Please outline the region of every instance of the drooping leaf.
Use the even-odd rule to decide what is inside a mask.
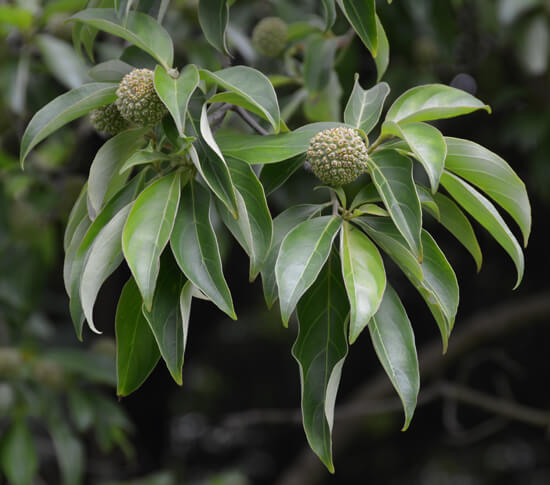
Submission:
[[[362,331],[367,325],[380,306],[386,285],[386,275],[382,259],[378,250],[366,235],[348,222],[344,222],[340,237],[340,254],[343,277],[350,305],[350,317],[349,340],[350,344],[354,343]]]
[[[161,253],[170,239],[180,198],[180,176],[179,172],[174,172],[159,179],[144,190],[136,200],[128,217],[122,236],[122,245],[123,253],[143,297],[144,306],[147,310],[151,309],[157,279],[159,272],[159,261]]]
[[[228,158],[227,160],[233,180],[237,189],[237,200],[239,208],[239,217],[237,221],[217,200],[218,211],[225,224],[239,243],[247,253],[250,259],[250,281],[254,280],[260,272],[271,246],[273,230],[271,217],[262,186],[249,164],[236,159]]]
[[[376,23],[376,13],[375,0],[338,0],[338,3],[349,22],[366,47],[374,58],[377,58],[378,44],[378,33]]]
[[[276,301],[278,296],[275,269],[277,258],[282,241],[289,232],[300,223],[308,219],[321,210],[323,206],[314,204],[301,204],[289,208],[277,216],[273,221],[273,241],[261,272],[264,296],[268,307],[271,308]]]
[[[435,201],[434,196],[429,189],[421,185],[417,184],[416,187],[420,202],[423,209],[425,209],[434,217],[439,221],[440,219],[440,214],[439,207]]]
[[[310,96],[314,96],[326,88],[329,82],[331,73],[334,68],[334,59],[338,43],[338,38],[329,38],[320,34],[314,34],[307,39],[303,69],[304,83]]]
[[[66,124],[97,108],[115,102],[117,84],[109,83],[90,83],[70,91],[56,98],[38,111],[32,118],[23,135],[21,142],[20,159],[22,168],[30,151],[41,141]]]
[[[75,231],[83,217],[87,216],[87,206],[86,202],[87,198],[87,183],[82,188],[80,193],[71,210],[67,223],[64,235],[64,250],[66,251],[74,235]]]
[[[161,355],[170,373],[177,384],[182,385],[182,370],[184,358],[187,322],[183,321],[180,305],[180,299],[186,280],[168,252],[167,257],[162,257],[159,276],[151,308],[147,309],[144,302],[142,311],[149,324],[151,330],[157,343]]]
[[[482,253],[478,241],[471,223],[459,207],[449,198],[442,194],[438,193],[433,196],[439,208],[439,222],[454,235],[457,239],[470,253],[475,261],[478,273],[480,271],[482,263]]]
[[[188,106],[191,96],[199,84],[200,80],[198,70],[193,64],[189,64],[182,70],[177,79],[173,78],[162,66],[157,66],[154,75],[154,81],[155,89],[159,97],[165,105],[174,120],[180,136],[184,137],[186,115]]]
[[[347,341],[347,324],[349,308],[337,257],[333,255],[325,264],[318,278],[300,300],[297,307],[299,330],[297,339],[292,349],[292,353],[299,365],[302,391],[301,403],[304,429],[311,448],[320,458],[330,472],[334,473],[331,436],[334,417],[335,402],[343,365],[348,352]]]
[[[430,181],[431,189],[434,194],[437,190],[439,185],[439,181],[445,165],[445,159],[447,155],[447,146],[444,137],[438,129],[428,124],[420,122],[411,122],[404,124],[398,124],[394,122],[388,121],[383,124],[382,131],[383,134],[390,134],[401,138],[406,141],[412,151],[417,159],[424,167]]]
[[[35,444],[29,429],[25,422],[22,418],[16,418],[1,438],[0,461],[1,467],[7,479],[12,485],[31,485],[38,470],[38,458]]]
[[[210,220],[210,196],[207,190],[197,183],[191,183],[182,189],[180,204],[171,238],[171,248],[177,262],[186,277],[223,311],[232,318],[236,320],[231,294],[224,277],[217,239]]]
[[[208,121],[206,109],[206,104],[204,104],[201,110],[190,112],[189,121],[189,127],[193,132],[189,134],[196,137],[197,141],[190,149],[189,154],[194,165],[212,191],[223,203],[233,215],[236,219],[238,216],[238,210],[235,189],[227,164],[217,144],[212,135]]]
[[[390,92],[390,88],[388,84],[384,82],[376,85],[368,90],[364,90],[359,83],[359,77],[356,73],[354,86],[344,112],[344,122],[361,130],[363,130],[367,136],[377,124],[380,118],[385,100]]]
[[[226,34],[229,18],[229,4],[228,0],[199,0],[198,11],[200,24],[205,37],[212,46],[225,55],[230,56],[227,45],[226,38]]]
[[[374,153],[368,161],[372,179],[384,204],[396,226],[419,261],[422,262],[422,248],[421,239],[422,217],[420,204],[413,178],[411,161],[394,150],[383,150]]]
[[[229,91],[237,95],[245,101],[257,109],[272,126],[275,132],[278,133],[280,128],[280,115],[277,97],[274,89],[270,81],[264,74],[257,70],[246,66],[234,66],[228,68],[213,72],[203,69],[200,70],[201,79],[212,82]],[[240,104],[238,99],[234,98],[231,101],[235,104]],[[247,108],[249,107],[246,103],[243,107]]]
[[[48,429],[54,446],[55,452],[60,469],[63,485],[81,485],[85,467],[85,455],[82,443],[66,421],[58,415],[48,417]]]
[[[325,129],[346,125],[336,122],[321,122],[306,125],[297,130],[287,134],[261,136],[259,135],[217,135],[216,140],[220,148],[225,155],[245,161],[250,164],[267,164],[280,162],[296,156],[306,152],[308,148],[310,140],[319,132]]]
[[[275,164],[266,164],[261,170],[259,179],[263,186],[266,196],[269,195],[280,187],[304,164],[305,158],[304,154],[301,154],[288,160]]]
[[[146,319],[142,312],[142,298],[134,279],[130,278],[122,290],[117,307],[115,322],[116,342],[117,380],[117,395],[126,396],[139,388],[150,374],[157,364],[160,357],[159,348]]]
[[[507,225],[491,202],[471,186],[459,178],[446,171],[442,175],[441,182],[445,188],[455,200],[491,234],[495,239],[506,251],[510,256],[516,266],[517,274],[517,280],[514,289],[519,285],[522,279],[524,271],[524,256],[521,247]]]
[[[370,322],[369,329],[374,348],[383,367],[402,401],[405,414],[405,420],[403,431],[408,428],[416,406],[420,383],[419,369],[414,336],[411,324],[402,303],[392,287],[388,285],[385,290],[384,297],[379,309]]]
[[[147,129],[134,129],[125,131],[107,140],[97,152],[91,165],[88,182],[88,208],[91,218],[94,219],[106,202],[108,192],[114,191],[122,186],[128,177],[128,173],[124,174],[119,174],[120,169],[131,155],[144,145],[143,135],[146,133]]]
[[[99,291],[103,283],[114,271],[119,266],[123,259],[121,243],[122,231],[131,208],[131,203],[122,208],[101,230],[97,235],[87,255],[86,262],[82,270],[82,275],[80,279],[80,299],[84,315],[91,329],[95,331],[95,326],[93,320],[93,308]]]
[[[172,68],[174,50],[171,38],[166,30],[150,16],[140,12],[132,11],[128,13],[124,23],[118,18],[114,9],[108,8],[90,8],[77,13],[70,18],[72,19],[119,37],[124,39],[138,47],[156,59],[161,65],[167,69]]]
[[[376,24],[378,40],[378,45],[377,54],[374,60],[377,68],[377,82],[380,82],[384,75],[388,67],[390,60],[390,48],[389,41],[383,26],[377,14],[376,16]]]
[[[325,15],[325,33],[331,29],[335,22],[337,14],[336,11],[335,0],[322,0],[322,3]]]
[[[302,222],[288,233],[281,244],[275,268],[276,279],[277,283],[283,324],[287,326],[291,315],[301,297],[316,280],[330,253],[332,243],[342,224],[342,218],[335,216],[322,216]]]
[[[471,141],[447,137],[448,152],[445,164],[446,169],[458,175],[482,190],[510,214],[519,226],[523,234],[525,247],[527,244],[531,228],[531,209],[525,185],[508,164],[500,157],[486,148]]]
[[[149,149],[145,149],[143,150],[139,150],[133,153],[123,164],[117,173],[123,174],[132,168],[138,166],[142,165],[151,164],[155,162],[165,162],[171,160],[169,156],[161,152],[156,152]]]

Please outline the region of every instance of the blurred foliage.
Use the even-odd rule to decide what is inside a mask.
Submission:
[[[276,316],[261,310],[261,290],[247,287],[246,262],[238,250],[226,245],[222,253],[234,271],[233,281],[244,288],[235,296],[241,317],[238,327],[204,306],[197,309],[191,329],[194,336],[192,364],[184,370],[185,391],[180,391],[158,372],[141,392],[118,405],[114,400],[114,360],[109,339],[85,349],[74,342],[61,275],[62,229],[99,141],[86,120],[74,123],[36,149],[25,172],[17,164],[18,143],[30,114],[67,89],[86,81],[89,61],[72,54],[69,15],[85,7],[86,0],[18,0],[0,5],[0,442],[0,465],[9,483],[30,483],[27,474],[37,469],[43,483],[83,483],[79,473],[85,473],[87,483],[110,485],[169,485],[179,483],[223,485],[271,483],[304,442],[298,429],[290,426],[231,429],[216,425],[223,410],[250,407],[287,407],[295,401],[299,388],[291,358],[280,361],[294,336],[280,333]],[[397,94],[418,83],[444,82],[478,95],[492,104],[495,119],[490,124],[479,118],[451,123],[450,129],[458,135],[465,133],[509,159],[535,193],[535,220],[542,220],[550,198],[549,29],[550,3],[546,0],[405,0],[377,6],[391,43],[391,62],[386,78]],[[329,479],[322,483],[357,483],[358,476],[371,478],[373,483],[412,483],[422,485],[510,483],[541,485],[550,482],[548,444],[538,434],[512,429],[450,452],[439,428],[428,422],[440,410],[432,405],[417,416],[418,423],[405,438],[397,434],[399,424],[392,414],[360,421],[367,445],[358,444],[344,461],[349,471],[336,482]],[[313,101],[304,91],[281,83],[278,92],[290,124],[335,117],[351,90],[355,71],[374,84],[376,68],[358,39],[352,39],[340,57],[329,89]],[[266,60],[257,55],[249,41],[254,24],[267,15],[277,15],[301,29],[304,21],[322,25],[320,2],[283,0],[259,1],[238,0],[231,10],[229,49],[250,65],[275,73],[293,69],[292,59]],[[201,38],[195,0],[172,0],[164,24],[174,38],[177,59],[217,70],[225,61]],[[540,336],[529,332],[520,343],[504,339],[495,343],[523,361],[530,372],[513,382],[534,402],[547,407],[549,397],[540,387],[539,370],[546,365],[528,349],[540,348]],[[508,297],[498,262],[485,268],[480,283],[468,282],[473,310]],[[301,202],[305,186],[313,185],[310,177],[303,172],[273,196],[273,206]],[[119,40],[100,34],[95,52],[97,62],[123,53],[125,45]],[[532,264],[524,292],[535,291],[545,279],[548,264]],[[544,230],[534,233],[529,260],[548,260]],[[365,369],[377,369],[373,360],[349,362],[352,381],[365,379]],[[114,309],[105,309],[98,325],[111,335]],[[500,372],[481,370],[477,378],[483,383]],[[467,254],[452,254],[453,259],[467,266]],[[480,420],[476,413],[465,416],[471,423]],[[436,335],[420,332],[420,341]],[[51,465],[57,452],[60,468]],[[162,468],[171,472],[147,475]],[[135,440],[127,437],[136,428]],[[351,388],[345,381],[343,395]],[[128,48],[126,56],[138,55]]]

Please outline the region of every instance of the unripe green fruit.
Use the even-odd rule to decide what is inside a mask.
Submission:
[[[352,182],[367,170],[367,161],[368,157],[366,144],[355,129],[344,127],[338,127],[319,132],[316,136],[311,139],[306,159],[315,175],[324,183],[331,186],[341,186]]]
[[[155,91],[153,79],[153,72],[148,69],[135,69],[124,76],[117,90],[116,94],[118,98],[115,103],[122,116],[131,123],[140,126],[154,126],[162,119],[167,110]]]
[[[92,124],[97,131],[109,135],[115,135],[129,128],[129,124],[127,120],[123,118],[115,104],[114,103],[96,109],[91,113],[90,118]]]
[[[286,23],[281,19],[277,17],[268,17],[261,20],[255,27],[252,34],[252,42],[256,49],[262,54],[268,57],[276,57],[281,53],[287,44],[288,34],[288,29]]]

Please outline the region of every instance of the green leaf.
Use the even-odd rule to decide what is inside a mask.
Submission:
[[[402,401],[405,414],[405,422],[402,430],[405,431],[409,426],[416,406],[420,383],[419,368],[414,336],[410,321],[398,296],[392,287],[388,285],[379,309],[369,325],[370,335],[378,358]]]
[[[88,215],[87,210],[87,183],[82,188],[80,193],[71,210],[67,223],[64,235],[64,250],[66,251],[74,235],[76,230],[82,219]]]
[[[138,166],[147,164],[151,164],[155,162],[161,162],[170,161],[171,159],[169,156],[161,152],[156,152],[149,149],[145,149],[143,150],[139,150],[134,153],[123,163],[121,168],[119,169],[118,174],[123,174],[132,168]]]
[[[20,159],[22,168],[30,151],[40,142],[60,128],[70,122],[99,107],[112,103],[117,99],[115,94],[118,84],[108,83],[90,83],[68,92],[56,98],[38,111],[32,118],[23,135],[21,142]]]
[[[171,238],[171,248],[177,262],[186,277],[223,311],[232,318],[236,320],[231,294],[224,277],[217,239],[210,218],[210,193],[198,183],[190,183],[182,189],[180,204]]]
[[[478,241],[471,223],[459,207],[449,198],[442,194],[438,193],[433,196],[439,208],[439,222],[456,237],[461,244],[469,251],[475,261],[478,273],[482,265],[482,253]]]
[[[171,38],[166,30],[150,16],[140,12],[129,12],[125,22],[124,23],[118,18],[114,9],[108,8],[92,8],[81,11],[70,18],[124,39],[141,49],[156,59],[161,65],[167,69],[172,67],[174,50]]]
[[[81,302],[80,293],[80,288],[83,269],[90,253],[91,248],[98,235],[117,213],[127,205],[132,202],[141,188],[143,180],[142,176],[137,176],[121,190],[116,194],[101,212],[90,226],[89,221],[85,226],[89,226],[84,236],[78,241],[78,245],[74,251],[74,256],[72,248],[67,251],[66,262],[66,267],[68,279],[66,281],[68,293],[70,297],[70,311],[78,338],[82,339],[82,326],[84,319],[84,314]],[[99,333],[93,326],[93,322],[89,322],[92,330]],[[88,221],[87,216],[83,221]]]
[[[380,306],[386,285],[386,275],[382,259],[378,250],[366,235],[348,222],[344,222],[343,228],[340,235],[340,254],[343,277],[350,305],[350,317],[349,340],[350,344],[354,343],[362,331],[367,325]]]
[[[87,255],[86,261],[82,270],[82,275],[80,279],[80,301],[84,315],[91,329],[97,331],[93,321],[93,308],[99,291],[104,282],[114,271],[119,266],[123,259],[121,243],[122,232],[132,205],[131,203],[121,209],[101,230],[97,235]]]
[[[239,208],[239,219],[235,220],[227,210],[221,204],[217,203],[219,213],[224,223],[247,253],[250,259],[250,281],[254,280],[260,272],[271,246],[273,229],[271,217],[262,186],[249,164],[236,159],[227,159],[233,181],[237,189],[237,200]]]
[[[227,45],[226,36],[226,32],[229,20],[229,4],[227,0],[199,0],[198,11],[201,28],[208,42],[219,51],[225,55],[230,56]]]
[[[69,426],[66,420],[57,415],[48,418],[48,430],[52,439],[57,459],[60,468],[63,485],[81,485],[85,467],[85,458],[84,449],[82,443]]]
[[[449,118],[467,114],[483,108],[490,113],[492,109],[478,99],[464,91],[449,86],[438,84],[430,84],[416,87],[407,91],[396,100],[390,108],[386,116],[386,120],[401,124],[418,121],[426,121]]]
[[[434,195],[426,187],[417,184],[416,187],[419,198],[421,205],[421,207],[425,209],[433,216],[439,221],[440,219],[440,214],[439,207],[434,199]]]
[[[281,245],[275,268],[276,279],[278,288],[282,320],[284,325],[288,326],[289,319],[296,305],[302,296],[317,278],[330,253],[332,243],[342,224],[342,218],[335,216],[322,216],[301,223],[286,235]]]
[[[117,396],[127,396],[139,388],[157,365],[160,355],[158,346],[147,321],[142,312],[142,298],[134,279],[130,278],[122,290],[117,307],[115,320],[117,377]]]
[[[345,109],[344,116],[345,123],[363,130],[367,136],[377,124],[380,118],[384,103],[390,91],[389,85],[385,82],[377,84],[372,89],[364,90],[359,83],[359,75],[355,74],[355,83],[351,94]]]
[[[454,271],[433,239],[426,231],[422,231],[422,242],[425,247],[424,261],[420,266],[414,255],[407,246],[405,241],[391,220],[379,217],[362,217],[353,220],[393,259],[425,300],[437,323],[442,337],[443,351],[446,352],[449,335],[452,329],[457,311],[459,298],[459,289]]]
[[[65,347],[48,351],[44,356],[44,360],[50,360],[62,366],[67,373],[76,375],[74,377],[80,377],[92,382],[113,387],[116,385],[115,365],[113,359],[108,356],[102,355],[89,351],[84,351]]]
[[[342,123],[334,122],[322,122],[306,125],[295,131],[287,134],[261,136],[259,135],[217,135],[216,140],[220,148],[225,155],[245,161],[250,164],[267,164],[280,162],[291,158],[306,152],[309,146],[310,140],[319,132],[325,129],[341,126],[346,126]]]
[[[308,204],[301,204],[289,208],[277,216],[273,221],[273,241],[261,272],[264,296],[268,307],[271,308],[276,301],[278,296],[277,286],[275,272],[275,267],[280,247],[283,240],[290,231],[300,223],[308,219],[320,211],[323,207],[322,205]]]
[[[378,43],[378,34],[376,22],[376,15],[375,0],[338,0],[338,3],[349,22],[371,54],[375,58],[377,57]]]
[[[487,194],[496,202],[509,213],[519,226],[523,234],[525,247],[527,244],[531,228],[531,209],[525,185],[508,164],[500,157],[482,146],[470,141],[450,137],[446,138],[448,149],[445,165],[446,169],[458,175],[479,188]]]
[[[319,93],[328,85],[331,73],[334,67],[334,60],[335,54],[338,44],[338,38],[328,38],[323,35],[317,34],[313,34],[307,39],[303,69],[304,84],[311,96]]]
[[[152,305],[156,282],[159,271],[159,258],[170,238],[172,231],[180,197],[180,173],[174,172],[159,179],[144,190],[136,200],[128,217],[122,236],[122,245],[123,253],[142,295],[145,308],[150,311]]]
[[[61,40],[46,34],[41,34],[36,37],[36,44],[42,54],[42,58],[48,69],[56,79],[69,89],[77,88],[89,80],[87,73],[88,68],[82,58],[74,50],[71,45]]]
[[[125,75],[131,72],[135,67],[118,59],[112,59],[96,65],[89,70],[88,73],[89,77],[99,82],[114,82],[119,83]]]
[[[521,282],[524,271],[524,256],[521,247],[512,233],[492,203],[468,184],[459,178],[446,171],[442,174],[441,183],[453,198],[492,235],[495,239],[506,251],[510,256],[516,266],[517,274],[517,280],[514,289],[518,287]]]
[[[374,153],[368,161],[372,179],[384,204],[396,226],[419,261],[422,262],[422,246],[420,238],[422,222],[421,208],[413,178],[411,161],[394,150],[382,150]]]
[[[173,78],[162,66],[157,66],[154,73],[154,81],[155,89],[159,97],[165,105],[174,120],[180,136],[184,138],[186,116],[189,102],[192,94],[198,86],[200,81],[199,74],[196,66],[189,64],[182,70],[177,79]]]
[[[85,432],[89,430],[93,424],[94,420],[94,409],[88,392],[76,388],[69,391],[68,396],[68,400],[67,402],[71,420],[79,432]]]
[[[126,130],[106,141],[96,154],[90,168],[88,183],[88,207],[91,219],[94,219],[104,205],[108,194],[114,188],[119,188],[126,181],[128,174],[119,175],[119,172],[121,168],[131,155],[144,145],[143,135],[147,132],[147,129]]]
[[[335,401],[344,361],[347,355],[347,325],[349,308],[337,258],[333,255],[324,266],[318,278],[301,299],[297,307],[299,330],[297,339],[292,349],[292,353],[299,365],[302,391],[301,403],[304,429],[311,448],[320,458],[330,472],[334,474],[331,437],[334,418]]]
[[[388,67],[390,59],[390,48],[388,39],[386,33],[382,24],[377,14],[376,17],[376,24],[378,40],[378,45],[377,54],[374,59],[377,69],[377,82],[380,82],[384,75]]]
[[[194,112],[189,118],[192,131],[191,136],[195,136],[197,139],[196,143],[189,149],[189,154],[194,165],[206,183],[213,192],[225,205],[235,218],[239,217],[235,189],[227,164],[217,144],[212,135],[208,121],[206,109],[206,104],[204,104],[200,113],[200,122],[194,116],[198,113]]]
[[[438,129],[428,124],[420,122],[412,122],[405,124],[398,124],[387,120],[382,127],[382,134],[388,134],[396,136],[405,140],[417,159],[424,167],[430,181],[431,188],[433,193],[437,192],[439,181],[445,165],[445,159],[447,155],[447,146],[444,137]]]
[[[325,14],[325,27],[324,29],[326,33],[331,29],[335,22],[337,14],[335,4],[335,0],[322,0],[322,3]]]
[[[188,321],[183,321],[180,305],[180,299],[186,280],[170,257],[162,257],[160,272],[151,308],[148,310],[143,304],[143,313],[148,322],[156,341],[162,357],[165,362],[170,373],[177,384],[182,385],[182,371],[186,341]]]
[[[38,457],[34,442],[29,430],[23,419],[17,418],[11,425],[5,433],[2,438],[0,454],[0,460],[4,474],[11,484],[16,485],[31,485],[38,470]]]
[[[237,95],[245,101],[244,107],[248,109],[250,104],[257,109],[267,121],[269,121],[276,133],[279,133],[280,123],[280,115],[277,97],[274,89],[270,81],[264,74],[257,70],[246,66],[236,66],[213,72],[203,69],[200,70],[201,79],[212,82],[229,91]],[[230,102],[234,104],[240,104],[238,98],[232,98]]]
[[[368,183],[361,188],[357,193],[352,202],[350,206],[350,210],[354,209],[358,207],[367,203],[381,202],[382,200],[377,190],[375,185],[372,183]]]
[[[301,154],[288,160],[275,164],[269,164],[262,167],[259,178],[263,186],[266,196],[272,193],[284,184],[299,168],[303,166],[305,159],[305,155]]]

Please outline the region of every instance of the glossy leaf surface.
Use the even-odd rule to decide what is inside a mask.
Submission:
[[[344,14],[355,31],[370,52],[373,57],[377,58],[378,42],[378,35],[376,23],[376,13],[375,0],[337,0]]]
[[[390,86],[386,83],[380,83],[367,90],[363,89],[359,83],[359,76],[356,75],[353,89],[344,112],[344,119],[347,124],[363,130],[367,136],[377,124],[381,115],[384,103],[390,91]]]

